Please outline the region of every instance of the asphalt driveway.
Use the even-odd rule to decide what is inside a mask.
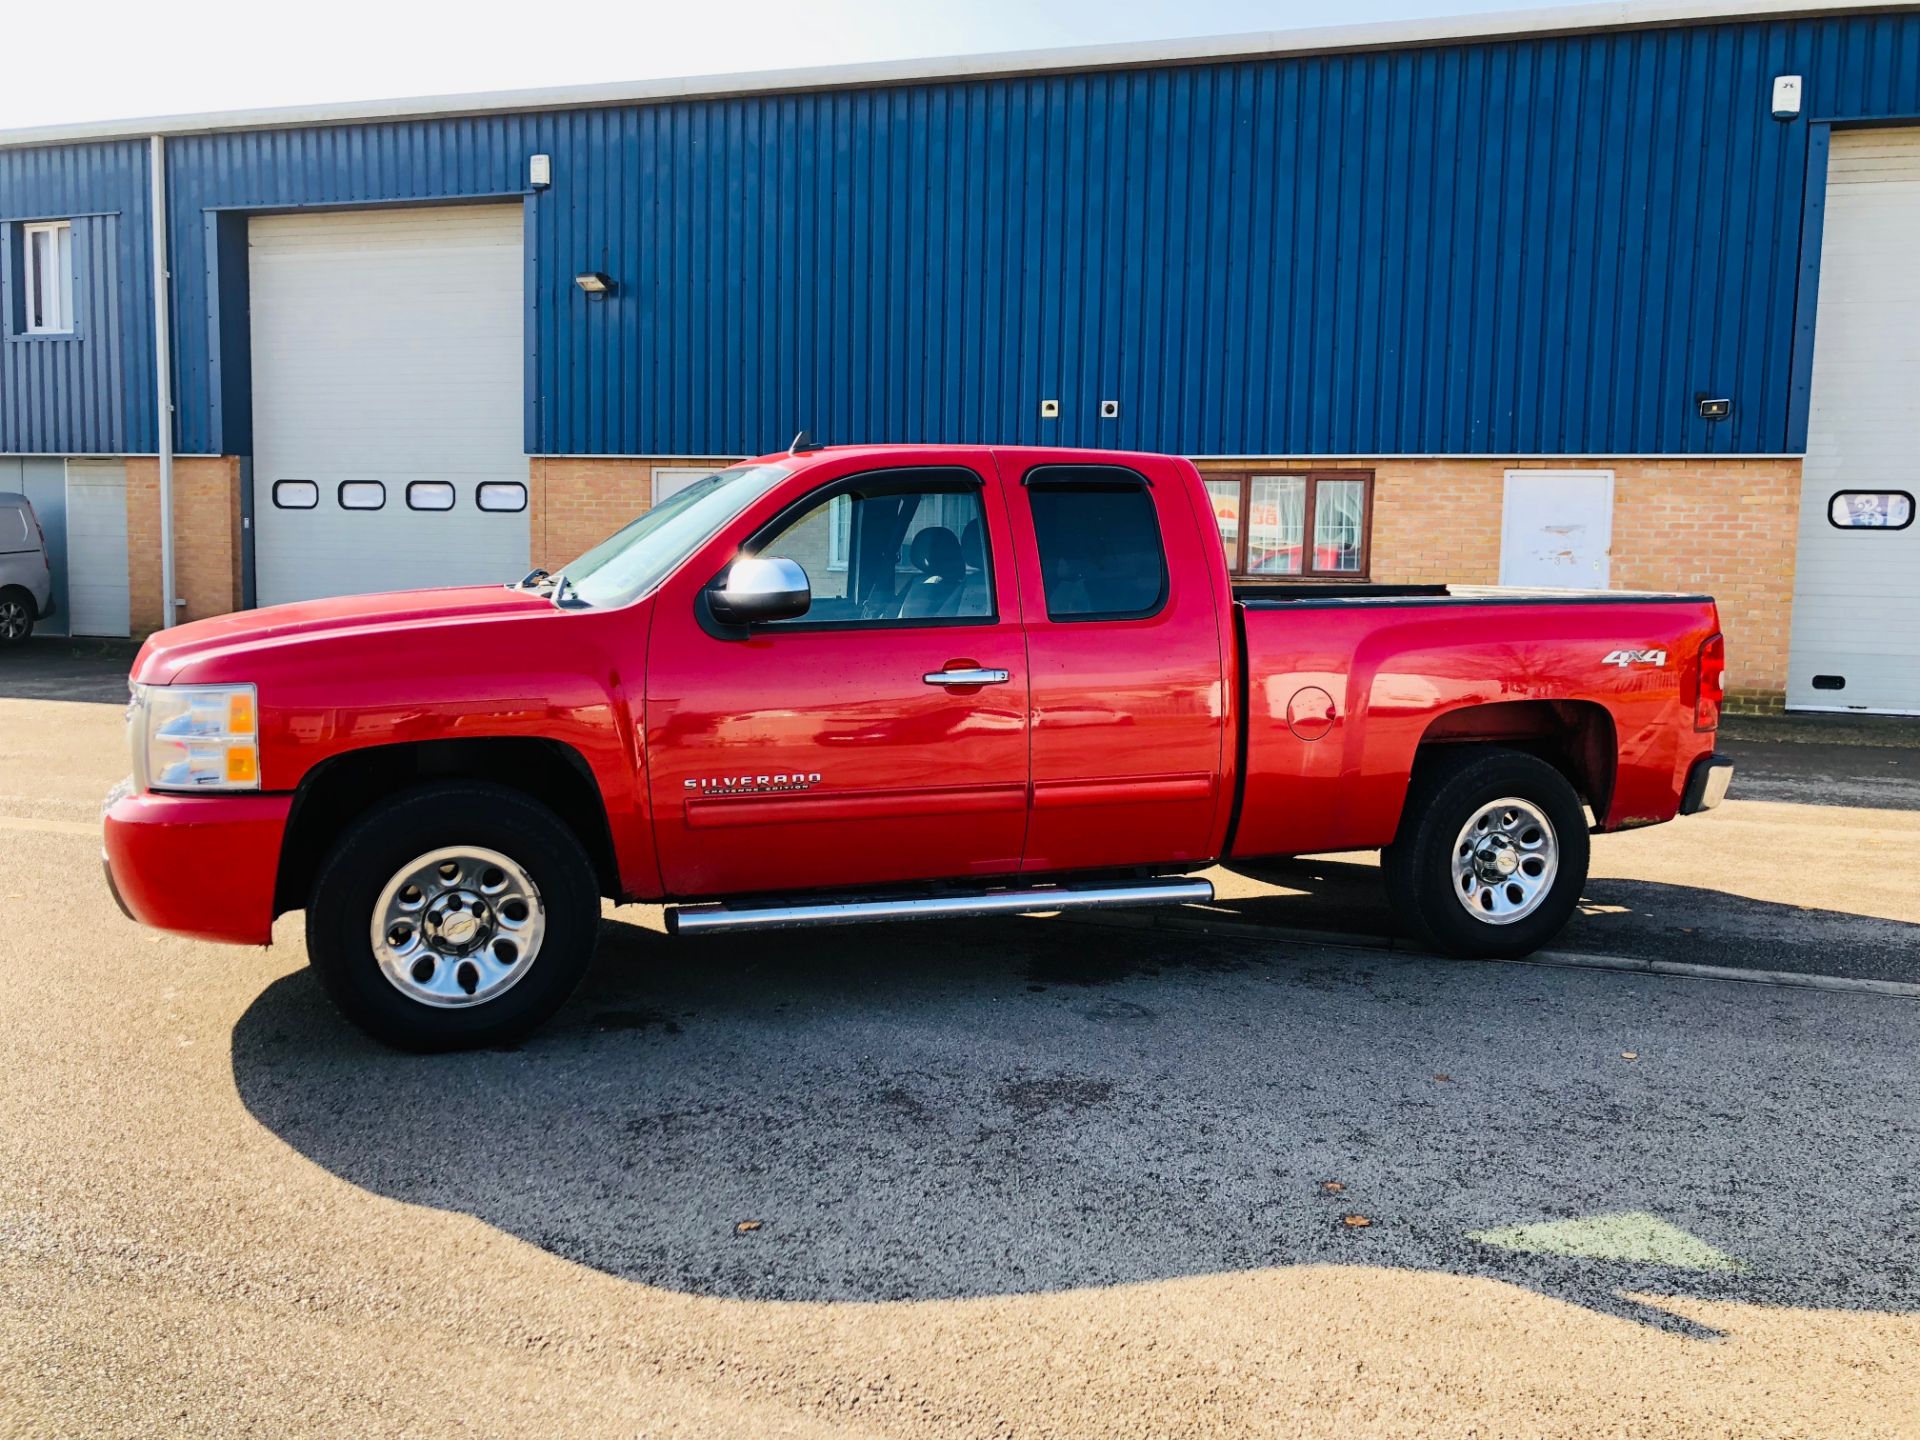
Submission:
[[[22,674],[1,679],[0,920],[0,1434],[448,1433],[573,1435],[1782,1434],[1910,1435],[1920,1407],[1920,1000],[1573,968],[1469,964],[1299,937],[1354,921],[1342,940],[1381,931],[1371,866],[1351,856],[1222,880],[1221,933],[1055,919],[669,941],[652,909],[608,912],[595,971],[553,1026],[518,1049],[425,1059],[384,1052],[334,1017],[305,969],[295,916],[266,953],[143,934],[118,917],[97,878],[93,808],[125,767],[112,676],[74,678],[76,700],[24,697]],[[1886,798],[1915,775],[1896,745],[1757,755],[1721,813],[1596,844],[1597,874],[1568,948],[1920,978],[1914,808],[1831,804],[1852,785]]]

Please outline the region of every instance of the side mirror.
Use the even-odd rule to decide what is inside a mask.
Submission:
[[[713,617],[724,624],[747,625],[790,619],[805,615],[811,606],[810,582],[802,566],[788,558],[741,557],[733,562],[722,580],[708,589],[708,598]]]

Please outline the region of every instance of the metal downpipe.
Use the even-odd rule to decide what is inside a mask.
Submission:
[[[158,468],[158,494],[161,553],[161,605],[160,628],[171,627],[177,619],[175,599],[175,557],[173,511],[173,405],[171,397],[171,360],[165,140],[157,134],[150,136],[150,207],[155,364],[156,432]]]

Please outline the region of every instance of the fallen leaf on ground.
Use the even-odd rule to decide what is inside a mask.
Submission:
[[[1629,1051],[1621,1052],[1621,1059],[1632,1062],[1638,1059],[1638,1052]]]
[[[1328,1193],[1339,1193],[1345,1189],[1344,1183],[1330,1180],[1322,1183],[1322,1189]]]
[[[1343,1224],[1350,1228],[1362,1228],[1370,1226],[1372,1222],[1368,1217],[1356,1214],[1350,1214],[1343,1217]]]
[[[759,1230],[762,1226],[762,1222],[758,1220],[748,1220],[739,1222],[736,1226],[736,1233],[747,1233]]]

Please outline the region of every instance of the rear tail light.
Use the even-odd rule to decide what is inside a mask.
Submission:
[[[1725,651],[1723,634],[1713,633],[1703,642],[1698,654],[1697,667],[1692,687],[1695,713],[1694,725],[1695,731],[1711,731],[1716,730],[1725,696]]]

